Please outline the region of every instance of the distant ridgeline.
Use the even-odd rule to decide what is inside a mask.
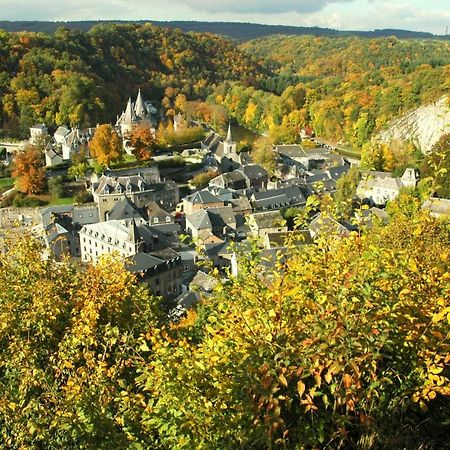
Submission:
[[[236,40],[245,41],[276,34],[295,35],[307,35],[335,37],[357,36],[370,38],[394,36],[398,38],[445,39],[450,39],[450,36],[439,36],[431,33],[394,29],[378,29],[371,31],[341,31],[333,29],[316,27],[305,27],[232,22],[164,21],[145,20],[135,21],[108,20],[103,21],[70,21],[66,22],[38,21],[0,21],[0,28],[10,32],[25,31],[53,33],[58,27],[88,31],[93,27],[100,24],[113,23],[117,24],[134,23],[138,24],[151,23],[158,26],[172,28],[177,28],[183,31],[206,32],[226,36]]]

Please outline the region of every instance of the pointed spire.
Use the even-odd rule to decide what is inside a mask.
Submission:
[[[133,109],[131,99],[130,97],[128,100],[126,109],[123,116],[123,123],[130,124],[136,121],[136,116]]]
[[[230,143],[232,143],[233,142],[231,132],[231,125],[229,121],[229,125],[227,135],[225,142]]]
[[[139,234],[136,222],[134,218],[131,218],[129,223],[128,230],[129,228],[128,235],[128,241],[134,244],[137,244],[139,239]]]
[[[141,118],[145,117],[147,114],[147,109],[143,100],[140,89],[139,88],[135,106],[135,115]]]

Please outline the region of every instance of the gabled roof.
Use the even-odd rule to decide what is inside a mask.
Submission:
[[[263,212],[253,213],[249,215],[251,221],[252,221],[260,228],[267,228],[279,226],[284,219],[279,211],[271,211],[269,212]]]
[[[331,178],[336,181],[342,176],[346,174],[349,171],[350,167],[349,165],[342,165],[340,166],[328,168],[328,172]]]
[[[120,220],[132,218],[147,220],[145,215],[126,195],[115,203],[113,207],[108,214],[108,220]]]
[[[430,213],[436,216],[450,216],[450,199],[443,199],[435,197],[431,197],[431,198],[423,203],[422,208],[430,211]]]
[[[270,248],[279,247],[283,247],[287,245],[287,242],[290,242],[296,246],[312,244],[313,242],[310,231],[308,230],[296,230],[294,231],[271,232],[267,234],[267,238]]]
[[[165,261],[147,253],[140,252],[129,258],[126,266],[128,271],[135,273],[136,272],[141,272],[146,270],[155,268],[163,264],[165,265]]]
[[[203,191],[198,191],[184,198],[185,201],[194,204],[198,204],[219,203],[223,203],[222,200],[217,197],[208,191],[206,190],[201,190]]]
[[[65,137],[70,131],[66,126],[59,126],[55,132],[54,134],[55,138],[57,136]]]
[[[278,153],[284,156],[295,159],[296,158],[307,158],[308,154],[303,149],[300,145],[294,144],[292,145],[278,145],[274,148]]]
[[[154,201],[151,201],[146,204],[147,213],[149,218],[152,217],[161,217],[172,216],[168,212],[163,209],[159,204]]]
[[[195,229],[199,230],[203,229],[222,228],[226,226],[235,226],[236,220],[234,212],[231,206],[225,206],[223,207],[215,207],[204,210],[200,210],[193,213],[187,216],[186,220],[190,222]]]
[[[264,191],[256,192],[253,194],[253,198],[256,203],[259,207],[266,207],[270,205],[278,205],[282,206],[298,204],[302,204],[306,202],[306,200],[301,190],[298,186],[289,186],[286,187]]]
[[[206,210],[201,210],[195,211],[195,212],[186,216],[186,221],[191,223],[194,228],[198,230],[205,229],[211,229],[212,227],[211,221],[209,216]]]
[[[322,172],[316,174],[307,176],[306,179],[307,183],[311,183],[320,182],[327,180],[328,180],[331,178],[329,174],[326,172]]]
[[[247,165],[245,166],[241,169],[245,175],[245,176],[251,180],[257,180],[263,178],[267,178],[268,174],[266,170],[262,167],[261,166],[256,164],[251,164],[253,165]]]

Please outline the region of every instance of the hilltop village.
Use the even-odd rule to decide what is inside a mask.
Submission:
[[[271,265],[287,250],[286,241],[294,239],[296,245],[311,245],[322,235],[345,236],[370,225],[372,220],[386,220],[388,215],[383,209],[387,202],[396,198],[402,189],[415,187],[419,179],[418,171],[408,167],[398,178],[387,172],[357,171],[358,162],[342,155],[329,145],[319,143],[307,129],[302,131],[303,143],[275,145],[266,150],[272,163],[270,169],[254,161],[252,152],[247,147],[240,151],[229,123],[225,136],[199,122],[191,123],[179,113],[173,117],[173,133],[190,126],[203,129],[202,139],[177,149],[159,149],[148,162],[140,163],[135,159],[129,133],[136,127],[145,127],[154,137],[157,125],[157,108],[144,99],[139,89],[135,102],[130,97],[123,111],[118,117],[113,129],[121,139],[123,155],[129,157],[129,161],[116,168],[104,167],[101,171],[88,170],[76,179],[82,200],[71,204],[21,209],[7,208],[2,209],[2,229],[25,227],[41,239],[46,257],[58,259],[73,258],[84,264],[98,262],[103,255],[113,253],[122,256],[126,268],[148,284],[155,295],[162,297],[170,315],[176,318],[198,300],[201,295],[207,295],[218,282],[212,271],[223,278],[238,274],[240,257],[254,241],[262,252],[264,264]],[[83,129],[60,126],[50,135],[44,123],[31,128],[29,143],[39,145],[44,153],[48,185],[54,177],[67,176],[68,168],[80,162],[80,153],[86,162],[90,160],[90,143],[96,132],[96,128]],[[321,209],[320,201],[324,196],[335,197],[339,179],[348,175],[353,165],[358,174],[356,193],[345,220],[339,220]],[[426,206],[438,214],[448,211],[448,200],[431,199]],[[4,164],[11,164],[13,153],[6,153]],[[201,185],[193,183],[193,179],[206,175]],[[304,220],[301,224],[295,217],[303,215]]]

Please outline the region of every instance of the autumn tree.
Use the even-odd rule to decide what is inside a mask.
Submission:
[[[265,137],[261,137],[254,141],[253,145],[253,149],[251,153],[253,159],[255,163],[260,165],[265,168],[270,175],[273,175],[277,167],[277,156],[273,149],[273,140]]]
[[[129,140],[128,145],[132,148],[132,152],[136,159],[140,161],[149,161],[152,157],[156,146],[156,142],[154,134],[150,127],[151,125],[144,123],[133,126],[128,136]]]
[[[207,186],[211,180],[219,175],[219,172],[215,170],[209,170],[209,171],[197,174],[190,180],[190,184],[194,186],[199,189],[202,189]]]
[[[80,151],[72,156],[72,160],[71,165],[68,170],[68,174],[70,178],[77,179],[84,176],[88,170],[89,170],[90,166],[86,156],[85,150],[81,149]]]
[[[23,151],[16,154],[14,160],[14,168],[12,173],[13,177],[17,178],[18,187],[21,192],[28,194],[37,194],[43,192],[46,186],[45,170],[42,152],[34,146],[30,145]]]
[[[430,153],[425,157],[420,166],[421,179],[429,177],[432,181],[434,193],[443,198],[450,198],[450,133],[442,136],[439,140],[433,147]]]
[[[121,411],[127,410],[127,426],[135,431],[130,404],[137,400],[132,389],[127,387],[132,380],[129,369],[134,356],[142,357],[149,349],[143,345],[142,335],[157,325],[153,299],[146,290],[136,284],[134,276],[124,269],[123,262],[114,258],[106,258],[100,265],[82,268],[70,263],[45,260],[41,257],[42,246],[37,240],[9,235],[6,244],[7,252],[1,255],[0,282],[2,289],[0,316],[2,324],[0,331],[0,438],[3,448],[106,448],[127,448],[130,443],[129,435],[123,426],[125,417]],[[147,448],[155,448],[155,441],[149,435],[143,445]]]
[[[104,167],[109,167],[111,163],[119,161],[123,159],[124,152],[121,139],[115,130],[108,124],[98,125],[95,131],[94,137],[92,139],[89,143],[89,148],[91,156],[95,159],[98,164]]]

